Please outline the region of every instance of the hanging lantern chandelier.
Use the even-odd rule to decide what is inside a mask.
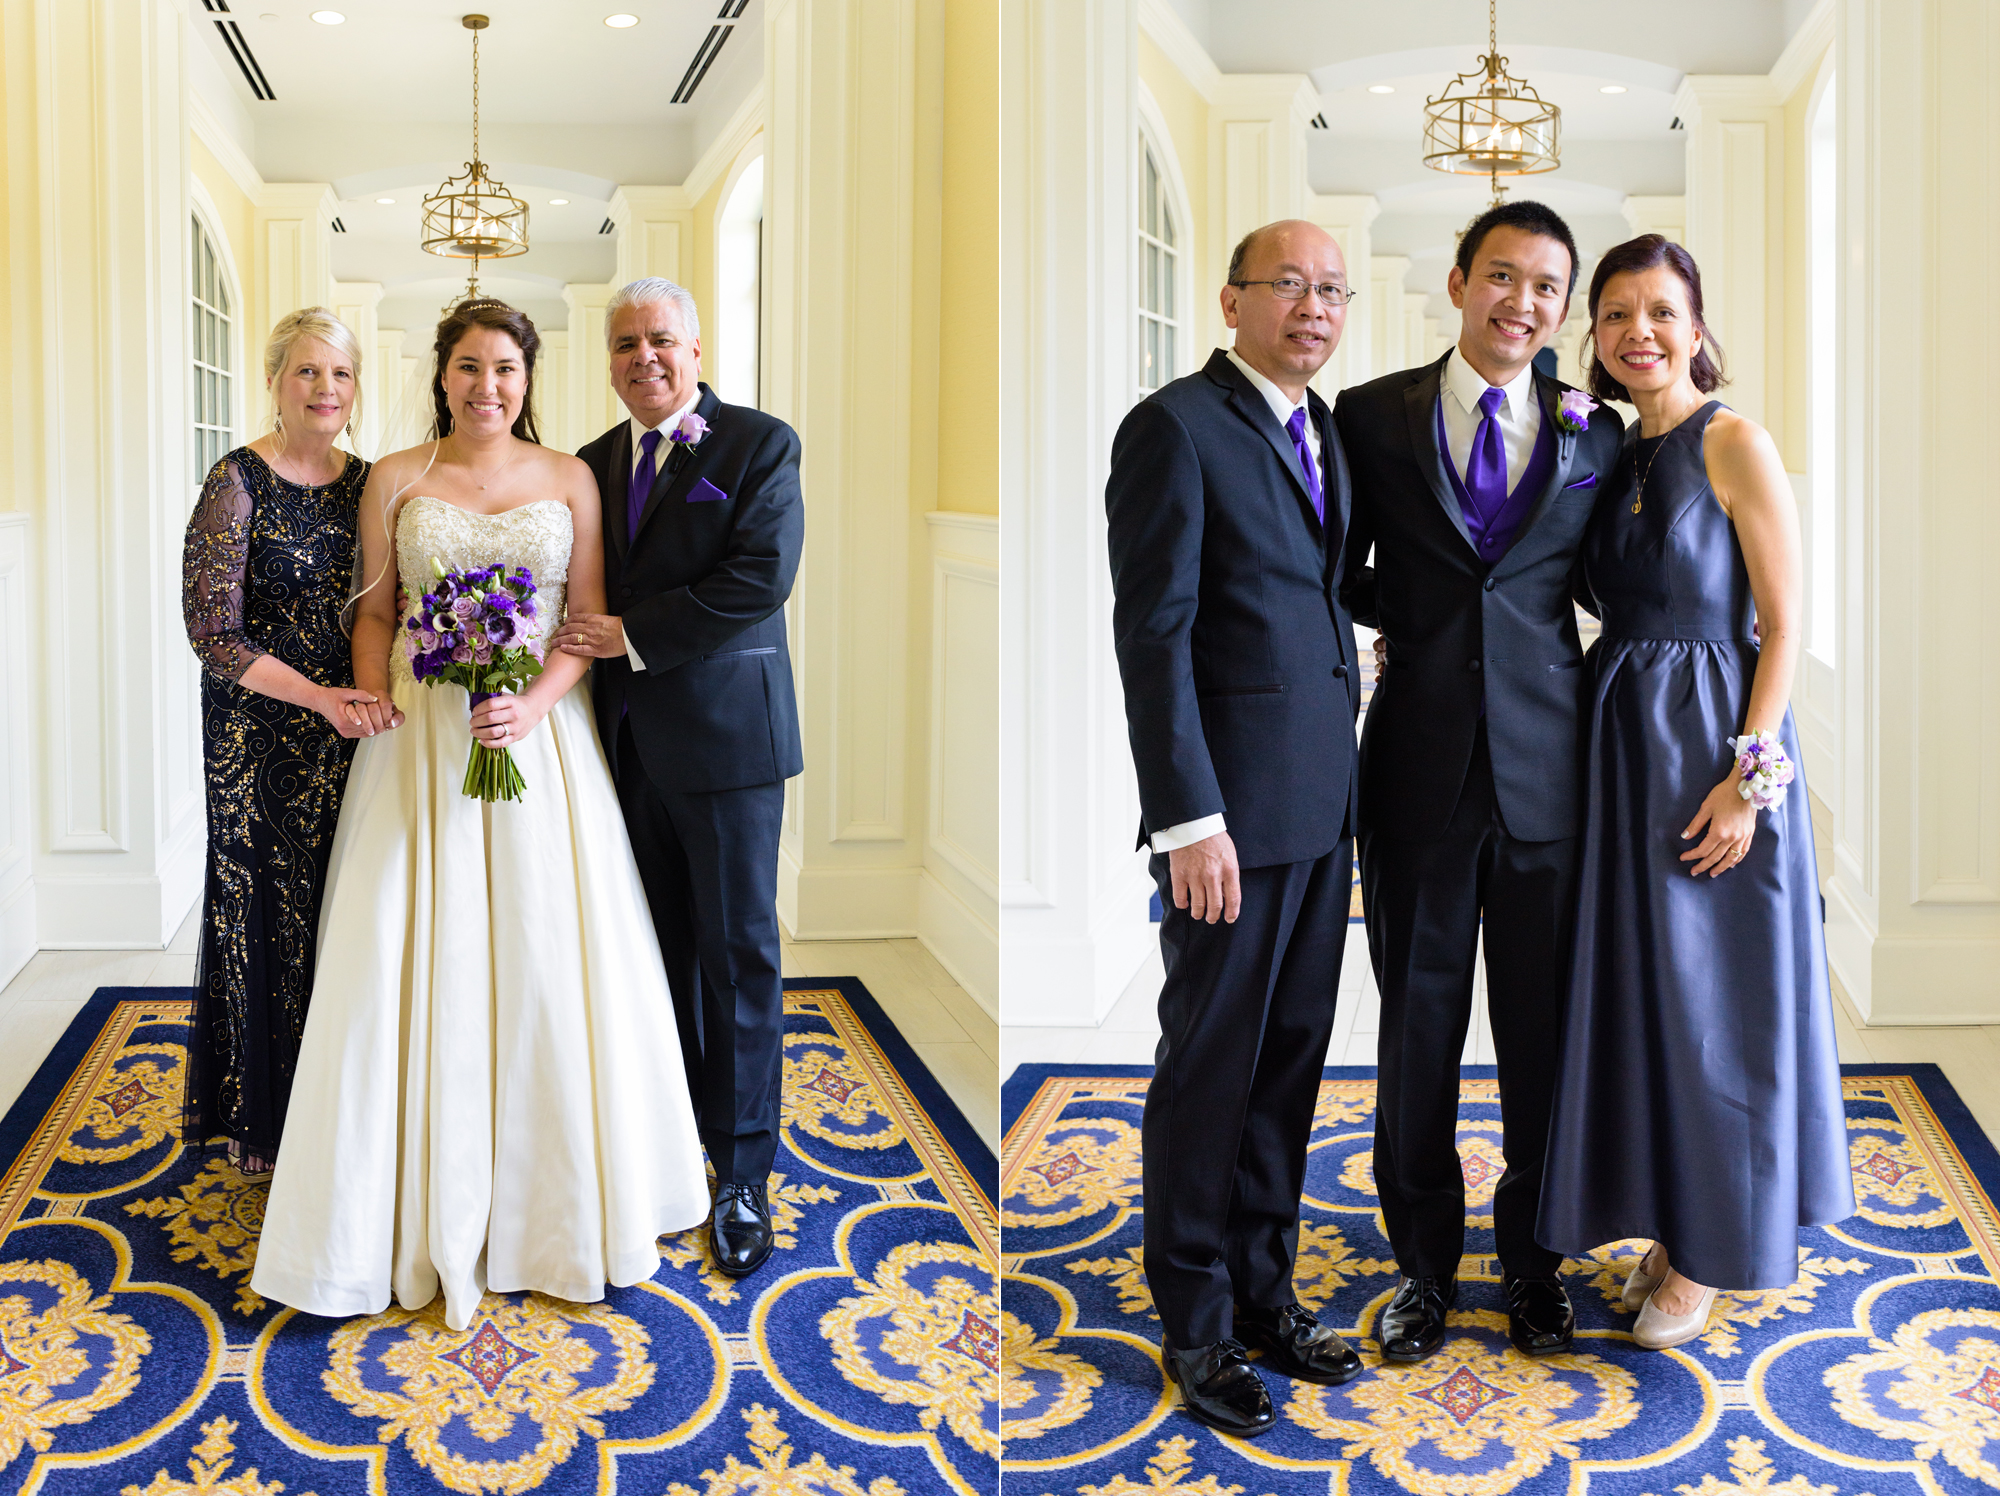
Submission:
[[[479,33],[491,23],[486,15],[470,14],[462,17],[462,25],[473,33],[473,150],[465,173],[449,178],[423,200],[422,249],[440,256],[474,261],[465,296],[477,297],[480,260],[506,258],[528,253],[528,205],[491,176],[479,153]]]
[[[1489,49],[1474,72],[1457,75],[1439,96],[1425,99],[1424,165],[1446,173],[1489,176],[1496,204],[1505,190],[1497,180],[1502,176],[1529,175],[1558,169],[1560,162],[1560,107],[1544,101],[1533,87],[1506,72],[1508,59],[1498,54],[1496,0],[1489,0]]]

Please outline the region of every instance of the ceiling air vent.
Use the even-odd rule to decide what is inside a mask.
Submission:
[[[1684,130],[1685,127],[1681,118],[1677,116],[1672,119],[1669,128],[1672,130]]]
[[[247,82],[254,96],[261,101],[274,101],[275,95],[235,21],[217,20],[214,24]],[[226,0],[205,0],[212,11],[227,11]]]
[[[344,234],[346,231],[343,220],[337,216],[331,220],[331,227],[333,232]]]
[[[598,231],[600,236],[614,233],[616,225],[610,217],[606,217],[602,222]]]
[[[1315,114],[1309,123],[1311,129],[1326,130],[1331,128],[1323,113]]]
[[[678,104],[690,101],[734,29],[733,23],[747,7],[748,0],[723,0],[717,19],[690,63],[670,102]]]

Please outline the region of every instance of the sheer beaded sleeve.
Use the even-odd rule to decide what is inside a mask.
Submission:
[[[225,457],[212,468],[186,531],[183,570],[183,612],[190,643],[206,670],[235,683],[262,652],[251,645],[244,630],[245,584],[254,503],[235,462]]]

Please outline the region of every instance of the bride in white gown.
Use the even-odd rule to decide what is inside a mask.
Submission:
[[[540,629],[552,632],[565,607],[604,612],[599,494],[584,463],[536,444],[530,412],[536,335],[528,318],[496,302],[468,302],[440,324],[434,396],[442,440],[384,458],[373,470],[360,510],[366,578],[352,633],[356,684],[378,697],[353,765],[334,843],[321,917],[321,955],[252,1282],[262,1296],[317,1315],[344,1316],[427,1305],[442,1288],[447,1324],[467,1328],[484,1291],[534,1290],[580,1302],[652,1276],[659,1235],[700,1224],[710,1206],[662,960],[588,701],[585,659],[549,650],[543,673],[518,696],[498,696],[470,713],[461,687],[417,685],[401,648],[398,577],[415,601],[434,556],[449,568],[528,566],[537,581]],[[473,736],[510,750],[527,785],[522,800],[485,804],[460,792]]]

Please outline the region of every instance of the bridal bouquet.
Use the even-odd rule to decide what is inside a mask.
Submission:
[[[536,585],[528,567],[506,572],[500,565],[450,572],[434,557],[435,582],[406,622],[404,644],[415,679],[421,683],[449,682],[467,688],[472,708],[502,691],[516,691],[542,671],[542,646],[537,626]],[[462,788],[464,795],[487,802],[521,799],[525,783],[507,748],[497,749],[475,739]]]

